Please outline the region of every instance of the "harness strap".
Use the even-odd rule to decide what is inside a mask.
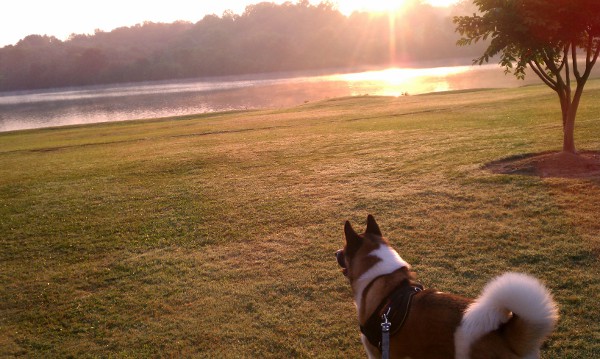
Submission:
[[[389,335],[392,336],[398,332],[402,327],[408,315],[413,296],[422,290],[423,286],[417,283],[412,283],[407,280],[399,285],[391,294],[391,295],[383,300],[366,322],[364,326],[360,326],[360,330],[367,338],[372,345],[382,350],[382,331],[383,315],[386,315],[385,319],[391,323],[389,330]]]
[[[389,332],[391,325],[391,324],[388,320],[388,316],[389,312],[384,314],[383,313],[381,327],[382,327],[381,334],[382,332],[381,349],[382,355],[382,359],[389,359]]]

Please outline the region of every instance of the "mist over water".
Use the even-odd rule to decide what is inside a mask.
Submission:
[[[8,131],[47,127],[175,116],[234,110],[289,107],[329,98],[348,96],[396,96],[479,88],[493,88],[516,87],[540,82],[537,77],[529,75],[524,82],[511,75],[505,75],[498,65],[480,66],[462,66],[409,69],[396,68],[364,72],[326,75],[318,74],[292,74],[244,76],[236,78],[230,77],[177,81],[142,83],[6,93],[0,93],[0,131]]]

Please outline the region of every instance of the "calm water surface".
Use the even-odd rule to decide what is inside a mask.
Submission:
[[[530,76],[524,81],[516,80],[513,75],[506,76],[498,65],[462,66],[409,69],[394,68],[376,71],[327,75],[299,75],[289,74],[278,77],[256,76],[231,77],[162,82],[156,82],[5,93],[0,93],[0,131],[5,131],[56,126],[174,116],[230,110],[288,107],[333,97],[365,95],[400,96],[404,94],[412,95],[433,92],[479,88],[515,87],[539,82],[535,76]]]

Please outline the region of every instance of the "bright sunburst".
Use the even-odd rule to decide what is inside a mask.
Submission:
[[[348,15],[355,11],[374,12],[379,13],[386,12],[391,13],[400,11],[416,2],[415,0],[339,0],[334,2],[336,2],[340,11],[343,13]],[[423,0],[423,2],[431,4],[431,5],[440,7],[453,5],[460,0]]]
[[[368,1],[362,0],[347,0],[343,1],[338,1],[338,5],[341,12],[349,14],[355,11],[376,12],[394,12],[400,10],[405,4],[405,0],[372,0]]]

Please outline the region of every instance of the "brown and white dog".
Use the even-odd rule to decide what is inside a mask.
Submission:
[[[420,286],[412,281],[413,274],[408,263],[404,261],[382,236],[380,229],[373,216],[368,215],[366,233],[357,234],[348,221],[345,225],[346,246],[336,253],[337,260],[351,285],[361,327],[363,344],[370,359],[381,356],[376,333],[369,336],[369,326],[374,327],[376,332],[380,326],[382,313],[390,306],[405,307],[398,319],[393,319],[389,346],[391,358],[445,358],[470,359],[497,358],[538,358],[540,345],[552,331],[558,319],[558,309],[549,292],[538,280],[527,275],[516,273],[506,273],[489,282],[479,297],[474,300],[430,289],[420,290]],[[389,299],[401,292],[410,294],[399,294],[406,299],[400,304],[394,304],[395,299]]]

